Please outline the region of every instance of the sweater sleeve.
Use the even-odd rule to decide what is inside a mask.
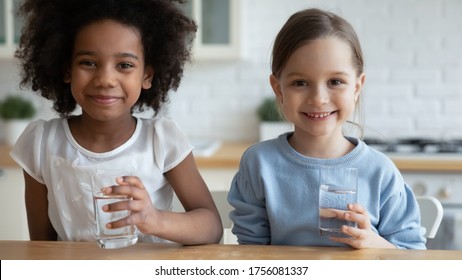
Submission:
[[[270,229],[263,192],[255,189],[255,188],[241,170],[241,171],[237,173],[233,179],[228,196],[228,202],[235,208],[230,214],[230,218],[234,223],[232,231],[237,237],[239,244],[261,244],[259,245],[270,244],[271,236]]]
[[[361,204],[367,208],[371,224],[376,232],[382,237],[400,249],[426,249],[425,244],[426,240],[422,233],[422,229],[420,225],[420,211],[414,195],[411,189],[406,183],[401,173],[389,157],[377,151],[365,146],[365,149],[358,166],[361,174],[358,189],[358,200],[361,196]]]
[[[420,225],[420,213],[418,205],[414,195],[409,186],[400,180],[396,180],[401,182],[401,187],[398,191],[387,197],[387,199],[382,202],[380,223],[378,229],[380,235],[396,246],[401,249],[426,249],[425,244],[426,240],[422,234],[422,229]]]

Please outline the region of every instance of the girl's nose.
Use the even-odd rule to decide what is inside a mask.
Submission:
[[[99,68],[94,79],[95,86],[100,87],[115,87],[117,84],[116,74],[115,74],[113,69],[109,69],[109,67],[103,67]]]
[[[311,105],[320,106],[328,103],[330,98],[329,95],[328,90],[324,87],[321,86],[311,87],[308,97],[308,103]]]

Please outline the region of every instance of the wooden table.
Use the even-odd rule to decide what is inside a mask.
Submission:
[[[280,246],[238,245],[223,245],[219,244],[190,246],[185,246],[174,244],[157,244],[139,243],[133,246],[120,249],[101,249],[93,242],[20,241],[0,241],[0,260],[42,259],[55,260],[61,259],[70,260],[93,260],[100,259],[113,260],[118,259],[129,260],[133,259],[144,260],[262,260],[383,260],[424,260],[428,259],[435,260],[441,259],[448,260],[462,260],[462,251],[438,250],[404,250],[382,249],[369,249],[355,250],[350,248],[326,247]]]

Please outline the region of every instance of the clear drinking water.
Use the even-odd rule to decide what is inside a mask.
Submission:
[[[95,214],[97,226],[97,241],[100,247],[103,248],[111,249],[124,247],[132,245],[136,243],[138,239],[136,232],[136,227],[133,225],[126,226],[121,228],[109,229],[106,226],[107,223],[119,220],[129,215],[131,211],[127,210],[112,212],[104,212],[101,208],[105,205],[128,200],[130,199],[122,195],[116,195],[110,196],[102,194],[97,194],[93,196],[94,200]]]
[[[340,188],[335,186],[321,185],[320,188],[319,206],[320,216],[319,221],[320,235],[327,236],[348,237],[344,234],[341,231],[342,226],[345,225],[353,227],[357,227],[356,223],[336,218],[338,214],[347,211],[347,205],[355,203],[357,202],[356,188],[350,190],[343,187]]]

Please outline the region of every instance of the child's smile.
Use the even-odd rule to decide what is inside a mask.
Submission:
[[[309,118],[312,119],[316,119],[323,120],[328,118],[334,114],[336,112],[334,111],[332,112],[322,112],[316,113],[302,113],[305,115]]]
[[[112,96],[108,95],[94,95],[90,97],[94,100],[95,104],[96,103],[103,106],[107,106],[112,105],[117,102],[119,101],[123,101],[123,98],[121,97]]]

